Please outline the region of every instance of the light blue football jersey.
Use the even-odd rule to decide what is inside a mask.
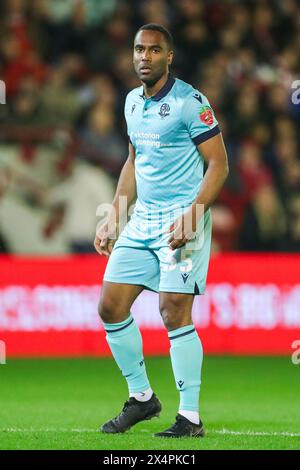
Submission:
[[[111,282],[140,285],[155,291],[197,294],[204,292],[210,254],[211,232],[211,218],[209,209],[198,222],[195,238],[173,252],[168,243],[170,226],[197,197],[203,177],[203,158],[196,146],[218,134],[220,130],[216,119],[206,97],[184,81],[169,77],[165,85],[155,96],[147,99],[144,95],[142,86],[131,91],[126,97],[125,110],[129,138],[135,150],[135,171],[137,187],[137,200],[132,217],[123,230],[115,244],[106,269],[104,280]]]
[[[150,98],[146,98],[143,91],[143,86],[136,88],[127,95],[125,105],[125,115],[129,138],[135,150],[135,172],[137,188],[137,201],[134,215],[141,217],[145,214],[153,214],[169,212],[176,208],[190,205],[198,194],[203,176],[203,159],[196,146],[221,132],[218,123],[207,99],[204,95],[187,83],[170,75],[166,83],[158,93]]]

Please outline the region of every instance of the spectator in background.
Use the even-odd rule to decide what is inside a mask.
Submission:
[[[53,67],[49,75],[41,92],[41,103],[51,122],[59,125],[74,124],[83,106],[83,104],[80,99],[79,91],[74,87],[70,85],[71,77],[70,71],[68,70],[66,57],[64,61],[55,67]]]
[[[282,248],[286,251],[293,251],[300,252],[300,197],[299,192],[293,196],[289,201],[288,208],[289,219],[288,226],[288,233],[287,237],[283,241],[283,246]]]
[[[127,149],[120,133],[115,127],[114,116],[112,108],[101,102],[91,110],[88,116],[87,124],[79,137],[79,157],[94,166],[101,167],[109,173],[117,178],[124,163],[127,157]]]
[[[97,219],[96,212],[98,205],[111,202],[114,195],[115,185],[111,177],[102,169],[100,165],[91,164],[89,160],[81,157],[75,159],[71,168],[70,173],[62,183],[53,187],[49,192],[47,198],[47,205],[50,210],[50,215],[44,229],[46,235],[52,237],[56,230],[62,228],[68,243],[70,251],[79,253],[94,252],[93,241]]]
[[[95,73],[107,73],[112,74],[113,69],[118,51],[126,45],[127,45],[130,37],[130,25],[127,15],[124,16],[121,11],[117,11],[112,16],[109,21],[105,22],[100,28],[94,28],[90,33],[89,39],[89,44],[93,43],[93,47],[89,47],[86,56],[88,66],[91,71]]]
[[[235,105],[235,110],[233,114],[229,115],[230,110],[228,110],[227,117],[228,120],[231,120],[230,124],[232,135],[241,138],[249,136],[249,132],[252,127],[256,124],[258,119],[261,119],[261,115],[264,111],[260,109],[259,95],[253,83],[249,82],[239,88],[238,96],[236,98]],[[234,119],[232,118],[238,114],[239,119]]]
[[[1,36],[0,50],[3,66],[3,74],[2,78],[6,84],[6,90],[8,98],[16,94],[24,76],[30,76],[34,77],[38,85],[42,84],[46,75],[47,66],[41,62],[36,52],[31,51],[27,54],[23,54],[19,43],[16,37],[12,33],[8,33]]]
[[[123,119],[123,115],[124,105],[125,99],[128,92],[139,85],[136,75],[132,70],[132,50],[122,47],[117,53],[115,57],[115,62],[113,68],[113,76],[119,92],[118,99],[118,108],[119,112],[120,120]]]
[[[25,0],[5,0],[2,5],[3,10],[3,14],[0,19],[0,53],[4,66],[3,77],[6,84],[7,91],[7,95],[10,96],[15,94],[24,75],[33,75],[39,84],[43,83],[47,67],[43,62],[40,53],[40,49],[42,29],[39,26],[30,16],[29,3]]]
[[[240,233],[240,246],[243,250],[250,251],[278,251],[286,234],[286,222],[284,210],[276,192],[272,185],[262,186],[256,190],[246,210]]]
[[[47,37],[46,41],[48,45],[46,55],[48,60],[54,62],[61,58],[65,53],[74,52],[81,54],[87,54],[90,47],[89,38],[88,34],[93,27],[101,25],[113,12],[116,6],[115,0],[106,1],[102,0],[33,0],[32,7],[36,17],[38,17]]]
[[[170,10],[168,7],[166,0],[149,0],[140,2],[140,14],[141,22],[145,24],[151,23],[162,24],[169,28],[169,23],[171,19],[172,15]]]
[[[38,126],[54,123],[48,115],[47,110],[42,106],[39,87],[37,85],[35,77],[31,76],[23,76],[19,85],[18,90],[8,106],[7,111],[6,124],[13,124],[17,126],[24,126],[28,127],[33,126]]]
[[[0,206],[2,198],[7,190],[10,182],[11,176],[10,172],[8,168],[0,165]],[[1,232],[1,223],[0,226],[0,254],[9,252],[9,245],[4,237]]]
[[[116,129],[114,119],[113,104],[115,96],[112,88],[106,96],[101,99],[101,92],[98,103],[89,111],[83,130],[79,132],[76,152],[77,156],[70,174],[64,183],[54,188],[49,195],[48,203],[52,210],[46,229],[47,233],[51,235],[55,229],[63,225],[72,252],[93,252],[93,238],[96,221],[96,209],[99,204],[111,202],[114,195],[114,182],[111,176],[117,177],[127,157],[127,149],[120,134]]]

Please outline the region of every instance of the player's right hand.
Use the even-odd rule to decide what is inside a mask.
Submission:
[[[110,257],[116,238],[116,224],[106,221],[97,229],[95,238],[94,242],[94,246],[96,250],[99,254],[103,254]]]

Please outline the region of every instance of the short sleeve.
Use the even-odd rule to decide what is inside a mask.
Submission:
[[[129,98],[129,93],[128,93],[125,100],[124,111],[124,115],[126,123],[127,133],[129,143],[132,144],[130,136],[130,132],[128,122],[128,110],[130,105]]]
[[[210,105],[206,97],[202,94],[195,91],[195,93],[185,99],[182,109],[182,119],[195,145],[198,145],[203,142],[220,133],[218,122]]]

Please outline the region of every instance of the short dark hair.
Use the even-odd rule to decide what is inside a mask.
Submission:
[[[173,37],[171,33],[165,28],[161,25],[153,23],[149,23],[144,25],[139,28],[136,34],[139,32],[144,30],[157,31],[163,34],[166,41],[168,45],[169,49],[173,50],[174,44]]]

